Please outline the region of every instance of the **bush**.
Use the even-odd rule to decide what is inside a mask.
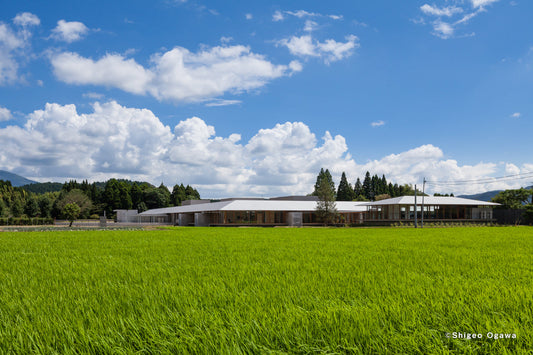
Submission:
[[[20,225],[20,226],[25,225],[53,225],[55,221],[51,218],[39,218],[17,217],[19,218],[14,217],[10,217],[8,218],[0,218],[0,226],[4,226],[13,225],[17,226]]]

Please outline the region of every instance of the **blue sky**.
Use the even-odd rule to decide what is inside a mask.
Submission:
[[[0,168],[41,181],[63,181],[69,178],[101,180],[116,176],[172,185],[178,181],[195,185],[204,196],[255,195],[267,196],[310,192],[320,167],[329,168],[336,180],[344,170],[352,183],[367,170],[401,183],[420,183],[424,176],[433,181],[459,181],[532,172],[533,58],[532,2],[516,0],[354,1],[231,2],[157,0],[120,2],[4,1],[0,21]],[[516,187],[530,183],[524,180],[487,182],[483,184],[467,184],[453,187],[431,186],[434,192],[474,193],[488,189]]]

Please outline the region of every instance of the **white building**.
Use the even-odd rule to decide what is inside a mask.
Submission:
[[[149,210],[138,214],[139,223],[165,223],[183,226],[220,226],[243,225],[272,226],[299,226],[320,224],[316,217],[317,197],[301,197],[293,196],[269,199],[249,198],[233,198],[212,202],[208,200],[187,201],[187,205]],[[339,216],[339,223],[354,224],[363,222],[363,214],[366,210],[363,202],[345,202],[337,201],[336,206]]]

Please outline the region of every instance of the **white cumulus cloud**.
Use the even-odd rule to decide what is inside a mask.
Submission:
[[[284,46],[288,48],[291,54],[302,57],[322,57],[326,63],[337,61],[343,59],[352,55],[355,49],[360,46],[356,35],[349,35],[345,37],[346,42],[338,42],[333,39],[328,39],[323,42],[313,39],[311,35],[304,35],[302,36],[294,36],[278,41],[278,45]]]
[[[206,197],[303,194],[311,193],[319,168],[328,168],[338,184],[341,172],[346,172],[351,183],[369,171],[373,174],[385,174],[388,180],[402,184],[419,182],[423,176],[429,181],[444,182],[489,178],[485,184],[466,184],[455,186],[449,191],[449,186],[430,185],[435,192],[472,193],[503,188],[519,187],[520,183],[491,181],[490,177],[502,170],[514,173],[532,171],[533,165],[524,164],[521,168],[511,163],[479,163],[472,165],[461,165],[455,160],[446,157],[441,149],[429,144],[374,160],[364,162],[364,152],[356,152],[359,162],[353,158],[343,136],[325,132],[320,140],[304,122],[290,122],[280,123],[271,128],[261,129],[245,142],[237,131],[226,137],[218,136],[214,127],[196,116],[180,121],[173,129],[163,124],[150,110],[124,107],[113,101],[105,103],[94,103],[90,113],[79,113],[75,105],[46,104],[44,108],[28,115],[24,127],[10,126],[0,129],[0,169],[15,171],[33,179],[63,181],[70,178],[100,180],[112,177],[147,180],[158,185],[163,180],[168,186],[178,182],[193,184]]]
[[[3,121],[7,121],[12,119],[13,117],[10,110],[4,107],[1,107],[0,105],[0,122]]]
[[[15,29],[11,26],[5,23],[0,22],[0,86],[13,83],[20,80],[18,72],[20,65],[27,60],[30,41],[32,35],[31,28],[39,24],[40,20],[36,15],[27,12],[16,15],[12,22],[16,25]]]
[[[51,55],[51,61],[55,76],[66,83],[82,85],[91,84],[117,88],[135,94],[149,94],[160,100],[179,102],[200,102],[216,98],[228,92],[236,94],[263,87],[271,80],[294,73],[291,66],[273,64],[262,55],[253,53],[248,46],[235,45],[205,48],[195,53],[181,47],[176,47],[164,53],[153,55],[150,67],[144,67],[133,59],[128,59],[118,54],[109,54],[97,60],[83,57],[76,53],[67,52]]]
[[[81,22],[76,21],[72,21],[68,22],[64,20],[59,20],[56,27],[52,31],[52,37],[57,40],[64,41],[69,43],[80,40],[82,37],[88,33],[89,29],[86,25]]]
[[[24,12],[24,13],[17,14],[15,18],[13,20],[14,24],[25,27],[26,26],[36,26],[40,24],[40,20],[37,16],[33,14],[28,12]]]

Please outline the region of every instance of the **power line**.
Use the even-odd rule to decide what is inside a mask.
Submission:
[[[479,184],[500,182],[507,181],[526,179],[533,178],[533,172],[526,172],[528,173],[523,173],[498,177],[492,177],[476,179],[466,180],[444,181],[426,181],[426,183],[434,186],[439,185],[447,185],[445,186],[468,184]]]

